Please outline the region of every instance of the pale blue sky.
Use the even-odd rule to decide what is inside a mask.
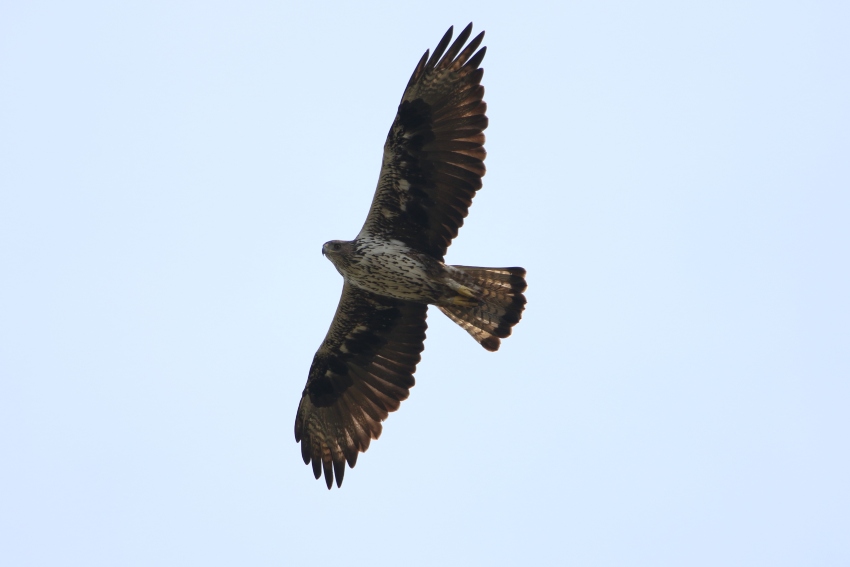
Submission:
[[[843,2],[461,2],[327,4],[173,2],[4,2],[0,8],[0,525],[0,556],[8,566],[322,565],[843,566],[850,564],[850,262],[850,8]],[[487,353],[437,310],[430,313],[428,339],[414,390],[338,491],[314,480],[293,439],[294,415],[313,355],[330,323],[343,281],[319,250],[326,240],[352,238],[362,224],[377,180],[382,144],[407,79],[425,48],[433,48],[448,26],[469,23],[487,31],[484,85],[489,109],[488,174],[447,261],[460,264],[525,266],[530,286],[525,317],[498,353]]]

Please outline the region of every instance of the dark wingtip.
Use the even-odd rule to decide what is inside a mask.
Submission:
[[[483,340],[479,343],[487,350],[491,352],[494,352],[498,350],[500,346],[500,339],[494,336],[490,336]]]
[[[429,50],[426,49],[425,53],[424,53],[413,72],[408,82],[408,88],[418,79],[426,65],[428,60],[429,54]]]
[[[472,34],[471,33],[473,28],[473,22],[470,21],[467,25],[463,30],[460,35],[466,35],[467,37]]]
[[[473,55],[465,65],[473,69],[478,69],[484,58],[486,54],[487,50],[487,46],[484,46],[477,52]]]
[[[433,68],[439,61],[449,44],[453,34],[453,26],[450,26],[434,50],[426,65],[430,68]]]
[[[333,482],[333,473],[332,464],[330,461],[322,460],[322,466],[324,470],[324,475],[326,483],[328,489],[331,489]]]
[[[341,487],[345,470],[345,460],[334,460],[333,463],[334,474],[336,478],[336,483],[338,488]]]

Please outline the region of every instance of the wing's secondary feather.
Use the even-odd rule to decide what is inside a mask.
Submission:
[[[480,83],[484,71],[479,67],[487,48],[479,48],[484,36],[483,31],[464,46],[473,29],[470,23],[450,46],[453,28],[448,30],[430,57],[425,53],[411,76],[385,144],[381,174],[369,214],[359,236],[376,235],[401,241],[442,261],[448,247],[462,225],[476,191],[482,187],[481,179],[485,172],[484,130],[487,126],[486,104],[483,100],[484,89]]]
[[[346,461],[351,468],[355,465],[358,453],[367,450],[371,440],[379,438],[382,428],[381,422],[407,398],[414,383],[413,374],[424,346],[427,305],[403,301],[376,295],[359,289],[346,283],[330,329],[314,358],[298,409],[295,424],[295,438],[300,444],[305,465],[311,462],[316,479],[323,474],[329,489],[336,477],[337,486],[341,486]]]

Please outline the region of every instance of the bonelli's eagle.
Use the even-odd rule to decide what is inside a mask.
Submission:
[[[311,463],[317,480],[323,472],[328,488],[342,483],[346,462],[353,468],[359,455],[382,432],[382,421],[407,398],[424,345],[427,305],[435,305],[486,349],[494,352],[520,318],[526,302],[524,268],[485,268],[443,264],[445,252],[461,226],[485,172],[484,130],[488,124],[482,86],[483,31],[466,45],[473,27],[469,24],[451,45],[452,27],[445,34],[430,57],[427,50],[412,73],[384,146],[382,167],[373,201],[363,228],[353,241],[327,241],[321,250],[344,278],[342,295],[330,329],[314,357],[295,419],[295,439],[300,443],[304,463]]]

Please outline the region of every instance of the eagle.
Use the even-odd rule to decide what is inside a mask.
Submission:
[[[345,280],[332,325],[313,359],[295,418],[295,434],[305,464],[311,464],[316,480],[323,474],[328,488],[342,485],[346,462],[353,469],[358,457],[382,431],[382,421],[408,397],[424,345],[428,305],[433,305],[468,332],[484,349],[495,352],[519,321],[525,306],[526,271],[520,267],[488,268],[444,264],[446,250],[462,225],[485,172],[484,130],[488,125],[480,65],[487,49],[481,46],[483,31],[467,44],[472,31],[471,22],[450,46],[454,28],[450,27],[430,56],[427,50],[419,61],[407,85],[385,143],[378,185],[366,221],[354,241],[331,240],[321,250]]]

